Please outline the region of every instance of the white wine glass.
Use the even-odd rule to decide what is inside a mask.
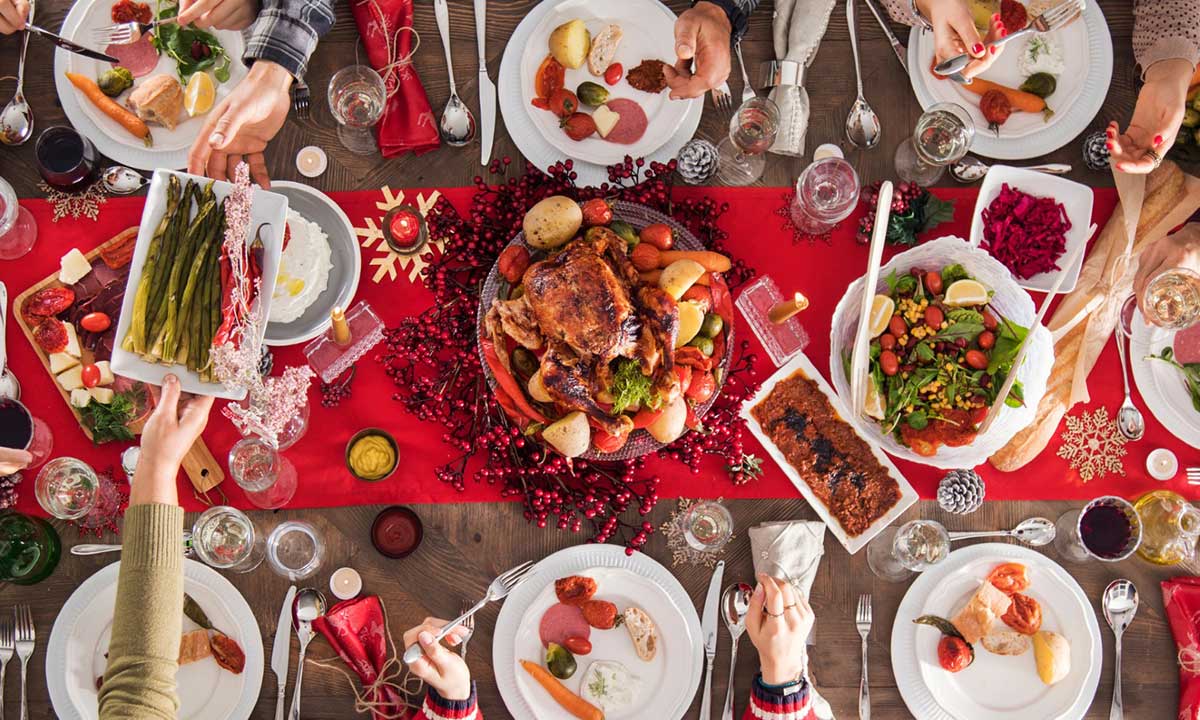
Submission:
[[[331,78],[328,88],[328,99],[332,114],[338,124],[338,136],[344,146],[355,154],[372,154],[378,149],[371,129],[381,118],[386,100],[386,87],[380,75],[370,67],[359,65],[351,65],[340,70]]]
[[[743,103],[731,118],[728,137],[722,139],[718,146],[719,156],[717,178],[723,185],[736,186],[750,185],[761,177],[766,163],[763,154],[774,144],[779,128],[780,113],[776,104],[767,97],[754,97]]]
[[[945,167],[963,158],[972,144],[975,132],[974,122],[967,110],[956,103],[945,102],[934,104],[919,117],[913,135],[898,146],[894,160],[896,173],[902,180],[915,183],[923,187],[933,185],[942,175]]]

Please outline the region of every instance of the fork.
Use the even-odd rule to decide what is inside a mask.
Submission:
[[[728,112],[732,110],[731,90],[727,80],[719,86],[710,91],[715,106],[722,111]]]
[[[434,638],[434,642],[440,642],[450,631],[470,618],[488,603],[506,597],[529,573],[534,567],[534,562],[527,561],[501,574],[490,585],[484,598],[458,617],[446,624]],[[413,644],[407,648],[403,656],[403,661],[407,664],[411,664],[422,656],[422,650],[418,644]]]
[[[1084,9],[1086,0],[1065,0],[1044,12],[1022,29],[991,42],[990,47],[998,48],[1015,39],[1031,33],[1047,33],[1065,25],[1079,17]],[[961,72],[974,59],[966,53],[940,63],[934,68],[935,72],[942,75],[949,75]]]
[[[872,623],[872,611],[871,596],[863,593],[859,598],[856,615],[856,626],[862,641],[861,647],[862,663],[859,697],[859,720],[870,720],[871,712],[868,676],[868,638]]]
[[[15,631],[15,651],[21,662],[21,689],[20,720],[28,720],[26,681],[28,660],[35,650],[35,629],[31,611],[28,605],[21,604],[14,607]]]
[[[303,79],[297,79],[291,89],[291,93],[292,107],[295,112],[298,119],[303,120],[307,120],[309,116],[310,100],[310,91],[309,87]]]
[[[94,43],[100,45],[123,44],[130,44],[140,39],[143,34],[152,30],[161,24],[173,22],[177,19],[171,16],[171,18],[155,19],[148,23],[130,22],[114,24],[92,29],[92,39]]]
[[[743,81],[742,102],[744,103],[756,97],[756,93],[750,81],[743,58],[740,45],[740,38],[734,45],[734,51],[737,58]]]
[[[1189,485],[1200,485],[1200,466],[1196,466],[1194,467],[1188,467],[1186,470],[1187,481]]]
[[[461,657],[465,660],[467,653],[467,647],[475,628],[475,623],[474,614],[467,615],[466,619],[462,622],[462,626],[468,631],[467,635],[463,638],[459,649]],[[462,608],[464,614],[468,612],[470,608],[469,604],[464,602]],[[0,720],[3,720],[1,716]]]
[[[11,621],[6,617],[0,617],[0,720],[3,720],[3,700],[4,682],[6,667],[13,655],[15,647],[14,627]]]

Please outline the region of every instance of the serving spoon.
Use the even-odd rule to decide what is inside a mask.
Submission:
[[[445,53],[450,90],[450,95],[440,120],[439,129],[442,140],[453,147],[461,147],[471,142],[476,132],[476,121],[469,109],[457,94],[451,55],[449,32],[449,14],[447,0],[434,0],[435,15]]]
[[[1123,709],[1121,676],[1122,672],[1122,636],[1133,620],[1139,605],[1139,596],[1135,585],[1128,579],[1118,579],[1110,583],[1104,592],[1102,605],[1104,617],[1114,633],[1115,641],[1114,686],[1109,720],[1123,720]]]
[[[115,165],[102,169],[100,179],[103,186],[109,193],[116,195],[129,195],[137,192],[149,182],[144,176],[131,168],[121,165]]]
[[[747,583],[735,583],[724,590],[721,599],[721,610],[723,619],[732,639],[731,648],[730,673],[726,696],[720,720],[733,720],[733,711],[735,688],[735,677],[738,643],[746,628],[745,624],[750,605],[750,601],[753,590]]]
[[[857,147],[870,149],[878,144],[881,134],[880,122],[878,116],[864,98],[857,39],[856,18],[856,8],[854,0],[846,0],[846,13],[853,54],[857,85],[857,96],[846,119],[845,130],[848,140]]]
[[[967,155],[949,166],[949,174],[959,183],[968,184],[976,182],[985,177],[991,166],[976,157]],[[1056,163],[1022,166],[1021,169],[1054,175],[1061,175],[1069,173],[1072,169],[1071,165]]]
[[[1009,530],[989,531],[961,531],[948,533],[951,542],[958,540],[989,537],[1009,537],[1014,538],[1025,544],[1036,547],[1046,545],[1053,541],[1056,534],[1056,528],[1054,523],[1048,519],[1040,517],[1033,517],[1023,521],[1014,528]]]
[[[26,54],[30,33],[28,29],[22,33],[16,83],[17,87],[13,97],[0,112],[0,141],[7,145],[22,145],[32,136],[34,122],[33,113],[23,93],[23,86]],[[32,24],[36,2],[30,2],[26,24]]]

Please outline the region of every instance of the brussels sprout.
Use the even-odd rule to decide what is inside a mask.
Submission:
[[[598,107],[608,100],[610,94],[608,90],[595,82],[585,81],[578,86],[576,93],[577,97],[583,104],[594,107]]]
[[[699,334],[698,336],[692,339],[688,344],[699,349],[705,356],[711,356],[714,351],[714,344],[712,339]]]
[[[1196,110],[1200,112],[1200,93],[1197,93],[1191,101],[1191,107]]]
[[[513,364],[518,374],[523,377],[527,378],[533,375],[539,368],[539,362],[532,352],[523,347],[516,347],[512,353],[512,358]]]
[[[1054,93],[1056,89],[1057,83],[1055,77],[1048,73],[1040,72],[1027,77],[1020,87],[1020,90],[1045,98]]]
[[[101,74],[97,81],[97,83],[102,92],[109,97],[116,97],[134,85],[134,79],[132,74],[127,68],[116,66]]]
[[[1197,128],[1192,131],[1194,144],[1200,145],[1200,128]]]
[[[1193,108],[1187,108],[1182,122],[1183,127],[1192,128],[1200,125],[1200,110]]]
[[[574,656],[564,647],[556,643],[549,643],[545,657],[546,667],[552,675],[562,680],[568,679],[574,675],[577,669],[577,663]]]
[[[627,242],[628,249],[632,250],[640,241],[637,231],[629,223],[619,220],[613,220],[610,224],[610,229]]]
[[[724,323],[723,319],[719,314],[709,312],[705,315],[700,329],[699,334],[705,337],[714,338],[722,331]]]

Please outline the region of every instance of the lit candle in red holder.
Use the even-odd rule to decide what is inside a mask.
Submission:
[[[385,215],[383,222],[383,230],[386,242],[391,249],[398,254],[409,255],[418,253],[426,243],[427,237],[427,227],[423,217],[418,210],[410,205],[402,205],[394,208]]]

